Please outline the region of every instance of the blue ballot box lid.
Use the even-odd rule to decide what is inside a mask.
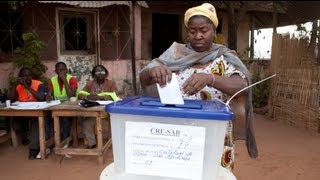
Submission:
[[[203,100],[184,100],[185,104],[181,105],[172,105],[162,104],[159,98],[152,97],[138,96],[131,96],[119,101],[109,104],[105,106],[105,111],[110,113],[127,114],[138,115],[153,116],[168,117],[187,118],[194,119],[217,120],[233,120],[233,114],[229,108],[222,102],[216,99],[211,101]]]

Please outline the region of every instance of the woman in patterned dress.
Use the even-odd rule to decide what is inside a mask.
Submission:
[[[192,99],[211,100],[215,98],[225,101],[231,96],[243,88],[251,84],[250,74],[245,66],[237,56],[235,52],[222,45],[213,43],[213,40],[216,34],[216,29],[218,25],[218,21],[214,6],[208,3],[205,3],[200,6],[194,7],[187,10],[184,17],[184,21],[187,31],[187,43],[183,44],[175,42],[158,58],[153,59],[146,67],[142,69],[139,75],[142,88],[148,89],[148,87],[157,83],[161,86],[165,86],[167,82],[171,82],[172,72],[176,73],[179,84],[182,90],[183,99]],[[236,96],[236,98],[245,97],[245,113],[246,119],[243,128],[245,133],[238,136],[245,138],[250,158],[256,158],[258,155],[252,123],[253,119],[251,92],[250,88]],[[234,143],[235,137],[233,133],[233,124],[231,120],[228,125],[225,138],[224,151],[221,160],[221,166],[232,172],[234,160]]]

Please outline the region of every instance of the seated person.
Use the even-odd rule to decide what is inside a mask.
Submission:
[[[117,101],[118,99],[117,95],[116,94],[118,90],[115,82],[111,80],[107,79],[108,75],[108,71],[104,66],[100,65],[97,65],[93,68],[92,72],[92,76],[93,80],[88,81],[84,88],[78,93],[78,99],[99,100],[110,100]],[[88,141],[87,148],[91,149],[96,147],[96,140],[93,132],[93,128],[95,124],[95,118],[89,117],[91,118],[87,118],[83,119],[83,132]]]
[[[42,82],[38,80],[33,79],[32,73],[31,69],[30,69],[26,67],[22,67],[19,72],[17,79],[17,84],[12,92],[15,92],[11,100],[14,101],[26,102],[35,101],[44,101],[45,97],[45,88]],[[14,119],[13,123],[13,127],[16,131],[15,127],[20,126],[16,124],[23,123],[22,126],[28,126],[29,124],[29,123],[24,123],[29,121],[30,122],[30,135],[29,154],[29,159],[31,160],[36,159],[36,157],[39,152],[39,131],[38,118],[36,117],[22,117],[22,119]]]
[[[69,74],[67,66],[64,62],[60,61],[55,64],[55,71],[56,75],[52,76],[49,82],[48,87],[48,93],[45,99],[48,101],[52,100],[52,99],[56,100],[65,101],[69,100],[71,97],[75,97],[78,86],[78,84],[77,79]],[[64,140],[68,137],[70,136],[71,126],[71,122],[73,117],[60,117],[60,122],[62,130],[62,138],[60,139]]]

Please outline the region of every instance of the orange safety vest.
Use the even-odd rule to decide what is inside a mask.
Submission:
[[[37,97],[34,97],[32,93],[27,90],[24,86],[19,84],[18,86],[17,84],[16,90],[18,93],[18,101],[24,102],[29,101],[39,101],[35,98]],[[43,83],[42,82],[37,80],[32,80],[31,84],[31,88],[36,91],[38,91],[39,86]]]

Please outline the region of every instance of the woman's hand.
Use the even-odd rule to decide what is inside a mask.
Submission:
[[[200,91],[202,89],[207,85],[211,85],[213,80],[212,74],[202,73],[194,73],[186,80],[182,86],[183,92],[189,95],[193,95]]]
[[[172,77],[172,73],[170,69],[166,66],[164,65],[160,65],[162,66],[157,66],[150,69],[149,71],[149,75],[154,83],[159,83],[160,86],[165,86],[167,82],[170,82]]]

